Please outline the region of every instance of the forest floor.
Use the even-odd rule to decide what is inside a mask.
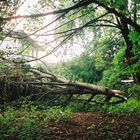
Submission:
[[[62,120],[57,122],[51,121],[49,122],[48,126],[50,131],[50,135],[46,137],[48,138],[46,139],[57,140],[140,140],[140,113],[137,113],[121,115],[107,114],[98,112],[94,113],[88,112],[81,112],[77,113],[74,113],[70,119]]]

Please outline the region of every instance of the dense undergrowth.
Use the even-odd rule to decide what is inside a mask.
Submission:
[[[95,105],[97,104],[93,105],[88,105],[84,107],[83,107],[82,103],[76,102],[78,103],[72,103],[68,106],[74,111],[81,111],[96,112],[102,112],[112,114],[122,114],[131,113],[140,112],[140,101],[135,99],[131,99],[127,102],[121,103],[122,104],[112,105]]]
[[[43,139],[45,135],[46,136],[49,135],[49,130],[47,126],[49,121],[57,121],[65,119],[68,119],[71,115],[72,112],[67,108],[64,109],[60,107],[46,107],[43,109],[39,109],[37,106],[29,104],[23,104],[20,108],[16,109],[15,109],[14,105],[13,107],[7,107],[7,109],[3,112],[0,113],[0,138],[1,140],[12,139],[26,140],[35,139]]]
[[[70,118],[74,112],[81,112],[79,111],[85,112],[83,111],[90,112],[102,112],[106,114],[118,115],[127,114],[139,113],[140,111],[140,101],[135,99],[130,99],[129,101],[124,103],[112,106],[108,105],[100,106],[102,105],[90,105],[83,107],[83,104],[79,102],[74,102],[70,103],[67,107],[55,107],[57,106],[52,107],[46,106],[45,103],[40,103],[36,104],[32,102],[26,103],[23,102],[19,104],[12,104],[7,106],[3,112],[1,109],[0,116],[0,139],[3,140],[10,139],[14,139],[25,140],[25,139],[29,140],[38,139],[38,140],[45,139],[50,135],[50,130],[49,132],[48,124],[50,121],[57,122],[61,120],[64,121],[62,120],[70,119]]]

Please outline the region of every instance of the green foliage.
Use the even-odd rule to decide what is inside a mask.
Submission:
[[[130,39],[133,43],[132,53],[135,55],[133,56],[132,61],[137,62],[138,63],[134,63],[134,65],[132,64],[134,66],[131,66],[136,68],[134,69],[138,69],[136,71],[138,72],[139,67],[140,69],[140,65],[138,61],[136,60],[139,60],[140,52],[139,46],[140,44],[140,33],[133,31],[134,32],[130,32],[129,37]],[[135,66],[136,65],[138,66]]]
[[[103,72],[103,76],[101,80],[98,84],[100,85],[104,85],[111,88],[122,89],[124,89],[124,87],[121,83],[121,79],[123,79],[123,77],[129,76],[131,72],[128,69],[128,65],[127,67],[124,61],[125,57],[125,49],[123,46],[117,53],[114,57],[113,61],[111,63],[112,66],[108,67],[110,68],[108,69]]]
[[[55,107],[47,108],[43,110],[40,110],[35,106],[28,104],[24,105],[22,105],[22,107],[17,110],[14,110],[14,109],[10,107],[4,112],[0,114],[0,139],[13,139],[24,140],[26,139],[31,140],[36,139],[40,140],[44,138],[48,133],[49,135],[48,122],[48,121],[52,120],[53,121],[58,121],[61,119],[65,119],[70,117],[71,115],[71,110],[67,108],[68,109],[64,109],[60,107]]]
[[[41,64],[36,64],[35,67],[40,71],[44,72],[49,70],[48,67],[45,66]]]
[[[134,43],[140,43],[140,33],[139,33],[135,31],[131,32],[130,31],[129,36],[130,40]]]
[[[128,91],[129,94],[133,94],[136,98],[140,99],[140,85],[136,84],[135,84],[129,88]]]
[[[88,53],[84,53],[80,56],[78,58],[74,58],[73,60],[69,62],[54,68],[52,68],[53,71],[58,74],[68,78],[69,79],[73,81],[79,81],[93,83],[97,83],[101,78],[105,63],[104,62],[103,57],[102,59],[102,54],[99,52],[97,52],[93,57],[92,53],[91,55],[88,55]]]
[[[137,73],[139,73],[140,65],[139,61],[140,55],[140,51],[139,47],[140,43],[140,33],[133,31],[134,32],[130,32],[129,37],[132,42],[133,42],[133,45],[132,52],[134,56],[130,59],[135,63],[132,63],[132,64],[128,66],[128,71],[134,74],[135,75]]]
[[[83,106],[83,102],[75,101],[73,102],[72,102],[66,107],[69,108],[74,112],[81,112],[88,111],[87,107],[85,107]]]
[[[115,106],[107,106],[107,109],[106,109],[108,113],[117,114],[122,114],[131,113],[140,112],[140,101],[133,99],[129,100],[126,104],[126,102]]]
[[[120,84],[119,85],[116,83],[120,83],[121,80],[120,78],[120,74],[117,72],[120,72],[116,70],[116,69],[112,67],[111,66],[109,70],[105,70],[103,73],[103,77],[99,83],[97,84],[102,85],[112,88],[118,88],[118,86],[120,90]]]
[[[97,112],[102,112],[112,114],[119,114],[117,115],[121,114],[132,113],[140,112],[140,101],[133,98],[131,99],[129,99],[128,102],[120,103],[122,104],[112,105],[106,105],[108,104],[102,105],[95,105],[97,104],[83,106],[83,103],[81,102],[73,102],[69,104],[68,108],[71,108],[72,111],[77,112],[82,111]]]
[[[0,63],[0,71],[1,73],[7,71],[8,69],[8,65],[5,63]]]
[[[113,62],[115,65],[119,65],[121,63],[122,64],[124,60],[125,54],[125,49],[126,48],[122,47],[115,56]]]
[[[96,106],[89,108],[89,111],[97,111],[104,112],[112,114],[122,114],[131,113],[140,112],[140,101],[139,101],[135,99],[131,99],[127,102],[126,102],[116,105],[110,106],[112,105],[107,105],[99,106],[101,105],[94,107]]]
[[[119,1],[115,1],[114,6],[115,7],[121,11],[122,11],[126,12],[127,10],[127,6],[126,5],[128,4],[128,0],[117,0]]]

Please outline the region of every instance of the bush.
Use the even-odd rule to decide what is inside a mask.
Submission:
[[[91,111],[98,111],[106,113],[115,114],[122,114],[131,113],[140,112],[140,101],[139,101],[135,99],[131,99],[127,102],[126,102],[119,104],[111,106],[112,105],[97,106],[92,107],[88,110]]]
[[[39,110],[36,106],[28,105],[23,105],[22,107],[17,110],[12,109],[14,108],[9,107],[6,111],[1,114],[0,115],[0,139],[14,139],[25,140],[41,139],[48,134],[49,134],[49,130],[47,126],[49,121],[51,120],[56,121],[61,120],[59,119],[69,118],[71,114],[71,110],[67,108],[68,109],[64,109],[60,107],[55,107],[47,108],[43,110]]]
[[[128,91],[129,94],[134,94],[134,96],[138,99],[140,99],[140,85],[136,84],[135,84],[129,88]]]

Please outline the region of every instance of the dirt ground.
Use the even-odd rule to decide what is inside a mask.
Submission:
[[[66,120],[62,120],[57,122],[50,121],[48,126],[50,131],[50,135],[45,139],[58,140],[140,140],[140,113],[134,114],[136,113],[131,114],[119,115],[114,115],[97,112],[98,113],[93,113],[87,112],[89,113],[84,112],[80,112],[78,113],[74,113],[72,117],[71,118]]]

